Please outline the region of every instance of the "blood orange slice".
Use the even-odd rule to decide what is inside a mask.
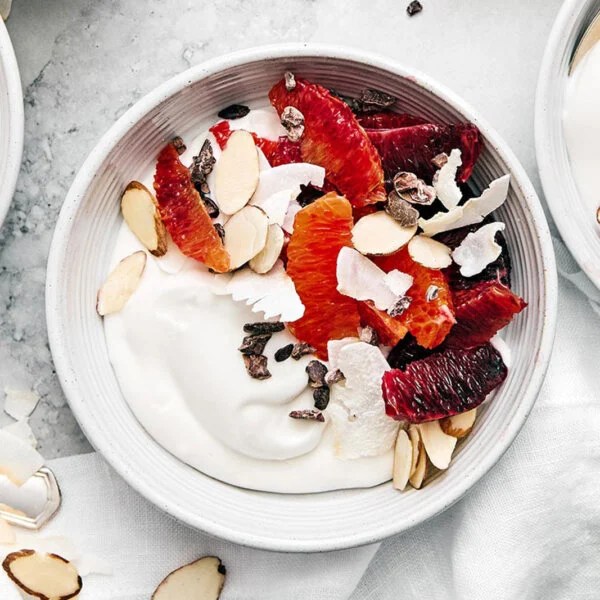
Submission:
[[[295,217],[294,230],[287,247],[287,272],[294,282],[297,291],[305,307],[305,312],[302,318],[288,324],[289,330],[301,340],[315,347],[320,358],[327,359],[327,340],[356,336],[360,321],[356,301],[337,292],[336,270],[338,253],[343,246],[351,246],[352,208],[348,200],[331,192],[299,211]]]
[[[191,180],[189,170],[180,162],[178,153],[173,144],[169,144],[159,153],[154,181],[154,185],[161,218],[173,240],[182,253],[203,263],[217,272],[226,272],[229,268],[229,257],[205,207]]]
[[[270,90],[269,99],[280,115],[287,106],[294,106],[304,115],[305,123],[304,133],[300,142],[303,161],[323,166],[326,170],[327,177],[336,188],[349,199],[354,208],[385,200],[385,192],[383,184],[383,171],[378,153],[349,107],[341,100],[332,96],[329,91],[322,87],[300,78],[296,78],[296,86],[291,92],[286,89],[283,79]]]
[[[389,346],[394,346],[405,337],[408,332],[407,328],[398,317],[392,317],[384,311],[377,309],[370,301],[358,303],[358,308],[361,319],[362,326],[370,326],[376,331],[382,344]]]

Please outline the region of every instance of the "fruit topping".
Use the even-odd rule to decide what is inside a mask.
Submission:
[[[413,423],[421,423],[438,419],[467,411],[477,407],[491,391],[503,382],[507,374],[507,369],[500,355],[492,345],[486,345],[471,349],[448,348],[443,351],[408,364],[404,370],[394,369],[387,371],[383,377],[383,391],[387,414],[397,420],[407,420]]]
[[[361,323],[365,327],[371,327],[377,332],[380,343],[387,346],[395,346],[400,340],[404,338],[408,331],[405,325],[397,318],[390,315],[383,310],[379,310],[374,306],[372,302],[359,302],[358,307]]]
[[[237,212],[225,223],[224,228],[225,239],[224,246],[230,258],[230,269],[235,270],[256,256],[265,248],[269,224],[268,218],[263,210],[255,206],[246,206]]]
[[[446,125],[426,123],[409,126],[403,126],[391,129],[366,129],[369,138],[379,153],[386,178],[390,180],[400,171],[408,171],[427,181],[431,181],[436,168],[431,160],[441,152],[450,153],[452,149],[457,148],[461,151],[462,163],[458,178],[459,183],[465,182],[470,176],[481,149],[481,143],[478,130],[473,124],[465,123]]]
[[[426,268],[412,260],[406,247],[393,255],[374,258],[374,262],[387,272],[396,269],[413,277],[413,284],[407,295],[411,300],[410,305],[400,316],[400,321],[404,324],[420,345],[426,348],[434,348],[442,343],[455,323],[452,299],[445,276],[441,271]],[[427,299],[427,291],[432,286],[439,288],[436,298]]]
[[[338,293],[336,271],[338,255],[342,247],[351,245],[352,207],[345,198],[330,193],[299,211],[296,216],[294,230],[287,247],[287,272],[293,281],[297,292],[305,308],[304,317],[289,324],[290,331],[299,339],[315,347],[320,358],[327,358],[327,341],[355,335],[359,324],[359,316],[355,300]]]
[[[159,585],[153,594],[151,600],[218,600],[225,583],[226,568],[218,557],[206,556],[177,569],[169,574]]]
[[[462,198],[462,193],[456,182],[456,176],[459,168],[462,164],[461,155],[461,151],[454,148],[446,159],[442,167],[433,175],[433,186],[437,196],[447,210],[449,210],[457,206]],[[436,164],[434,162],[439,156],[432,159],[432,164]]]
[[[408,333],[403,339],[394,346],[387,357],[388,362],[392,368],[404,370],[409,363],[425,358],[440,350],[438,349],[432,350],[424,348],[417,343],[415,337]]]
[[[250,112],[250,108],[247,106],[239,104],[233,104],[218,112],[218,117],[221,119],[235,120],[246,116]]]
[[[269,157],[269,161],[272,167],[280,166],[286,164],[303,162],[302,157],[300,144],[297,142],[293,142],[287,137],[281,137]]]
[[[417,231],[417,226],[404,227],[401,223],[384,211],[378,211],[360,218],[352,230],[352,242],[355,248],[363,254],[380,255],[392,254],[407,244]]]
[[[152,193],[144,186],[135,180],[128,184],[121,198],[121,209],[123,217],[130,229],[144,246],[154,255],[159,257],[165,254],[167,250],[167,233],[158,209],[158,204]]]
[[[219,122],[212,126],[209,130],[213,135],[219,146],[223,151],[231,135],[238,129],[233,129],[228,121],[224,120]],[[269,162],[271,162],[271,157],[276,151],[279,145],[278,141],[273,140],[262,137],[253,132],[250,132],[257,148],[258,148],[262,151]]]
[[[392,129],[408,127],[416,125],[420,125],[428,123],[427,119],[406,113],[397,113],[389,111],[385,111],[372,114],[360,114],[356,116],[359,123],[365,130],[374,129]]]
[[[514,315],[522,311],[527,305],[525,301],[515,294],[507,287],[496,281],[481,282],[472,288],[464,290],[458,290],[454,292],[455,313],[457,322],[447,339],[447,344],[454,347],[471,348],[487,342],[501,329],[510,323]]]
[[[162,220],[175,243],[183,254],[203,263],[217,272],[226,272],[229,268],[229,257],[205,207],[191,181],[189,170],[180,162],[177,152],[170,143],[159,154],[154,182],[157,199]]]
[[[457,443],[457,438],[446,434],[441,428],[439,420],[420,423],[418,427],[423,444],[428,457],[432,464],[439,469],[446,470],[449,465],[455,448]]]
[[[464,239],[457,248],[453,251],[452,256],[456,264],[460,265],[460,273],[465,277],[471,277],[480,273],[491,263],[498,259],[502,251],[502,246],[496,242],[495,238],[497,233],[505,229],[505,224],[496,222],[484,225],[474,232],[467,234]]]
[[[399,429],[395,445],[392,482],[394,488],[403,491],[408,483],[411,471],[411,467],[413,459],[413,449],[412,444],[407,432],[403,429]]]
[[[282,228],[275,223],[268,226],[266,241],[263,249],[249,261],[249,267],[257,273],[262,274],[269,272],[273,267],[278,259],[282,251],[284,243],[284,234]]]
[[[447,246],[440,242],[423,235],[419,235],[412,238],[408,245],[408,252],[412,259],[421,265],[430,269],[442,269],[448,267],[452,262],[451,253],[451,249]]]
[[[96,307],[97,313],[102,316],[118,312],[124,307],[137,288],[139,284],[146,265],[147,256],[144,251],[138,251],[121,260],[109,275],[98,291]]]
[[[296,85],[292,91],[287,91],[284,79],[274,86],[269,93],[269,99],[280,115],[286,107],[292,106],[304,114],[304,133],[300,142],[302,158],[307,162],[320,165],[326,169],[328,180],[357,207],[384,200],[383,175],[380,157],[349,107],[341,100],[333,96],[325,88],[296,77]]]

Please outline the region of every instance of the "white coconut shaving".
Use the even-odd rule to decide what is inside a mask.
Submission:
[[[351,344],[360,342],[359,337],[347,337],[341,339],[327,341],[328,361],[330,371],[339,369],[339,357],[342,349]]]
[[[502,248],[495,240],[496,234],[505,229],[504,223],[498,222],[494,222],[483,226],[476,231],[468,234],[457,248],[453,251],[452,256],[454,260],[460,267],[460,273],[466,277],[471,277],[481,272],[489,264],[498,258],[501,254]]]
[[[16,484],[21,485],[26,481],[38,470],[42,467],[45,461],[41,455],[26,441],[4,430],[0,430],[0,474],[4,474]]]
[[[504,363],[509,370],[512,366],[512,352],[510,347],[502,337],[500,337],[500,334],[497,334],[491,338],[490,343],[498,352],[501,356]]]
[[[23,389],[12,388],[7,386],[4,390],[5,395],[4,410],[8,415],[17,420],[23,419],[29,417],[35,409],[40,399],[39,395],[35,391]]]
[[[396,298],[404,296],[412,286],[414,281],[413,276],[395,269],[385,274],[384,279],[385,283],[396,297]]]
[[[27,419],[22,419],[6,426],[1,429],[29,443],[33,448],[37,448],[37,440],[29,424]]]
[[[266,214],[271,224],[283,225],[291,201],[295,197],[292,189],[283,189],[260,201],[256,200],[252,200],[250,204],[261,208]]]
[[[340,459],[353,459],[363,457],[380,455],[390,450],[395,442],[399,424],[386,415],[381,385],[382,378],[385,371],[389,370],[389,365],[378,347],[362,342],[345,345],[338,354],[337,367],[344,373],[345,381],[333,385],[331,389],[331,400],[327,410],[331,419],[335,453]]]
[[[446,209],[450,210],[457,206],[462,198],[462,193],[456,181],[456,177],[458,169],[462,164],[460,149],[453,149],[450,154],[446,163],[434,174],[433,181],[433,186],[438,197]]]

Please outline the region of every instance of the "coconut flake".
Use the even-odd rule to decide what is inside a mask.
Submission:
[[[294,224],[295,218],[297,214],[302,208],[297,201],[293,200],[290,204],[284,220],[282,226],[282,227],[287,233],[292,234],[294,230]]]
[[[389,365],[378,347],[362,342],[347,344],[339,353],[337,368],[341,370],[345,377],[345,382],[332,385],[331,398],[327,411],[331,418],[335,452],[340,459],[353,459],[368,456],[377,456],[389,451],[394,445],[398,430],[400,424],[386,415],[382,393],[381,382],[384,372],[389,370]]]
[[[412,276],[397,269],[394,269],[386,274],[384,277],[385,282],[396,298],[403,297],[413,284],[414,280]]]
[[[4,389],[5,396],[4,411],[10,416],[17,420],[20,420],[30,416],[35,409],[40,399],[39,395],[35,391],[13,388],[6,386]]]
[[[381,310],[386,310],[395,302],[396,297],[385,282],[385,272],[355,249],[347,247],[343,247],[338,254],[336,275],[338,284],[337,289],[340,293],[360,301],[372,300],[377,308]]]
[[[44,465],[44,458],[26,441],[4,430],[0,430],[0,474],[4,474],[16,484],[21,485],[26,481],[38,470]]]
[[[334,371],[339,368],[340,354],[344,347],[361,341],[358,337],[348,337],[336,340],[329,340],[327,344],[329,370]]]
[[[23,419],[10,424],[1,429],[29,443],[33,448],[37,448],[37,440],[30,427],[27,419]]]
[[[274,267],[266,274],[258,274],[247,268],[241,269],[234,273],[226,288],[226,293],[231,295],[234,301],[245,301],[247,305],[252,305],[252,312],[263,312],[266,319],[277,317],[286,322],[294,322],[303,316],[305,308],[296,291],[292,280],[285,271],[282,261],[278,260]]]
[[[498,222],[494,222],[483,226],[476,231],[468,234],[457,248],[453,251],[452,256],[454,260],[460,267],[460,273],[466,277],[471,277],[481,272],[489,264],[497,259],[500,255],[502,251],[502,247],[495,241],[496,234],[505,229],[504,223]]]
[[[276,224],[282,226],[286,217],[290,203],[294,197],[294,190],[290,189],[283,189],[262,200],[257,199],[253,199],[250,204],[261,208],[266,214],[271,224]]]
[[[434,174],[433,181],[433,185],[437,196],[445,207],[449,210],[456,207],[462,198],[462,193],[456,182],[457,169],[462,165],[461,152],[459,149],[453,149],[450,154],[446,163]]]
[[[512,365],[512,352],[510,347],[502,337],[500,337],[500,334],[497,334],[491,338],[490,343],[499,353],[501,357],[507,368],[511,369]]]
[[[451,250],[449,247],[442,243],[432,239],[424,235],[418,235],[411,239],[408,245],[408,250],[409,254],[414,261],[430,269],[442,269],[447,267],[452,263]]]
[[[443,232],[474,224],[480,223],[484,218],[503,204],[507,197],[510,181],[510,175],[505,175],[493,181],[480,196],[469,200],[462,206],[458,206],[445,213],[439,213],[430,219],[419,219],[419,224],[425,235],[430,236]]]

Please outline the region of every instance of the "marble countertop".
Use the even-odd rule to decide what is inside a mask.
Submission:
[[[282,0],[276,3],[263,0],[170,0],[166,2],[155,0],[14,0],[8,27],[20,65],[25,99],[25,145],[23,163],[13,204],[0,233],[0,393],[5,386],[35,390],[42,398],[31,420],[42,454],[49,458],[86,452],[92,450],[71,414],[53,369],[47,338],[44,310],[45,265],[56,218],[75,173],[100,136],[129,106],[161,82],[195,64],[230,51],[267,43],[305,41],[324,42],[371,50],[428,73],[467,99],[509,142],[539,191],[533,140],[533,108],[537,75],[546,38],[562,0],[505,0],[501,2],[474,0],[422,0],[424,12],[409,19],[405,11],[407,0]],[[0,426],[11,420],[0,411]]]

